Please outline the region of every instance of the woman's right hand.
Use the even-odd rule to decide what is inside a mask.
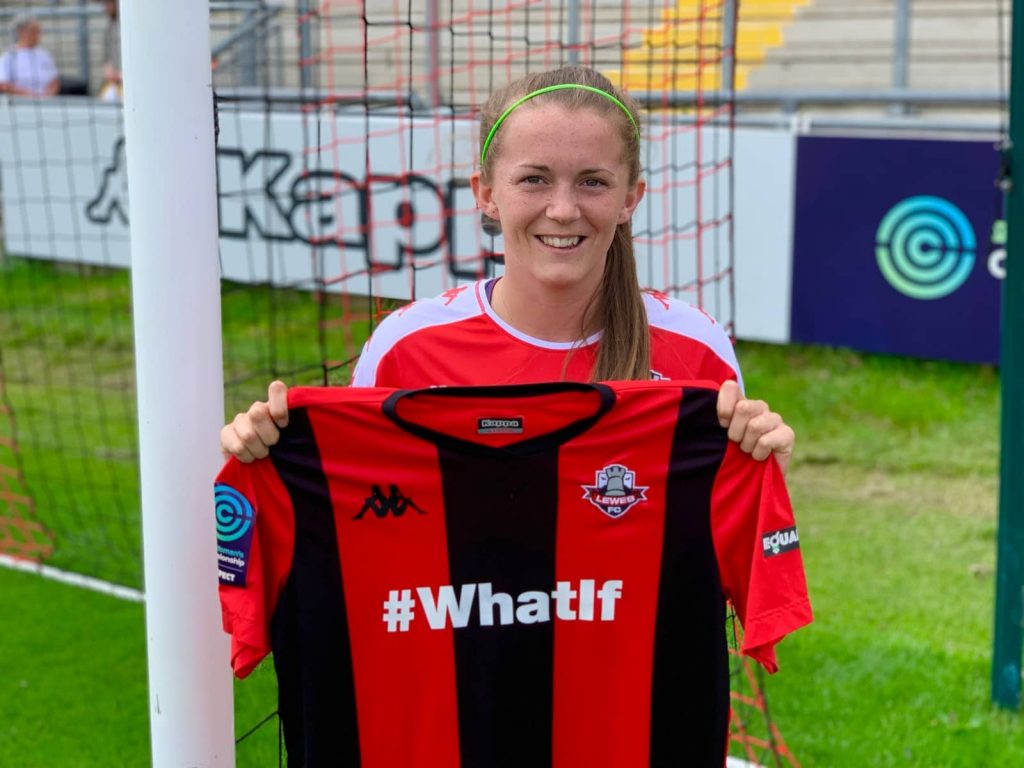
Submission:
[[[274,381],[268,387],[268,402],[257,401],[245,412],[237,414],[231,422],[223,427],[220,434],[221,450],[226,460],[233,456],[243,463],[248,463],[267,456],[271,446],[278,442],[280,435],[279,429],[288,425],[287,387],[282,381]]]

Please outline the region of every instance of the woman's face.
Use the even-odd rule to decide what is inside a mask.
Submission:
[[[499,128],[500,150],[493,160],[489,184],[474,174],[473,187],[480,209],[501,223],[505,246],[505,272],[518,286],[529,288],[579,288],[592,293],[600,283],[608,250],[618,224],[627,222],[643,195],[644,182],[630,182],[629,169],[623,158],[625,150],[616,125],[605,115],[590,109],[571,111],[556,105],[532,105],[527,103],[515,109]]]

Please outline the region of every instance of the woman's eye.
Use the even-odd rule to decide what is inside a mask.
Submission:
[[[583,181],[584,186],[591,187],[600,187],[604,185],[604,183],[602,180],[595,178],[590,178]]]
[[[537,184],[542,182],[542,178],[539,176],[534,175],[528,176],[523,179],[523,183],[530,184]]]

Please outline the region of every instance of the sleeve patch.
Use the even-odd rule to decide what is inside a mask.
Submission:
[[[795,526],[766,533],[762,535],[763,554],[766,559],[799,548],[799,540],[797,531]]]
[[[245,587],[251,546],[255,527],[255,512],[251,503],[241,492],[224,483],[215,483],[215,496],[218,568],[220,584],[227,586]]]

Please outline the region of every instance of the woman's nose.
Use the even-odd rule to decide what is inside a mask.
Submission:
[[[556,185],[552,191],[548,203],[546,214],[551,220],[563,223],[574,221],[579,217],[579,210],[575,188],[570,185]]]

